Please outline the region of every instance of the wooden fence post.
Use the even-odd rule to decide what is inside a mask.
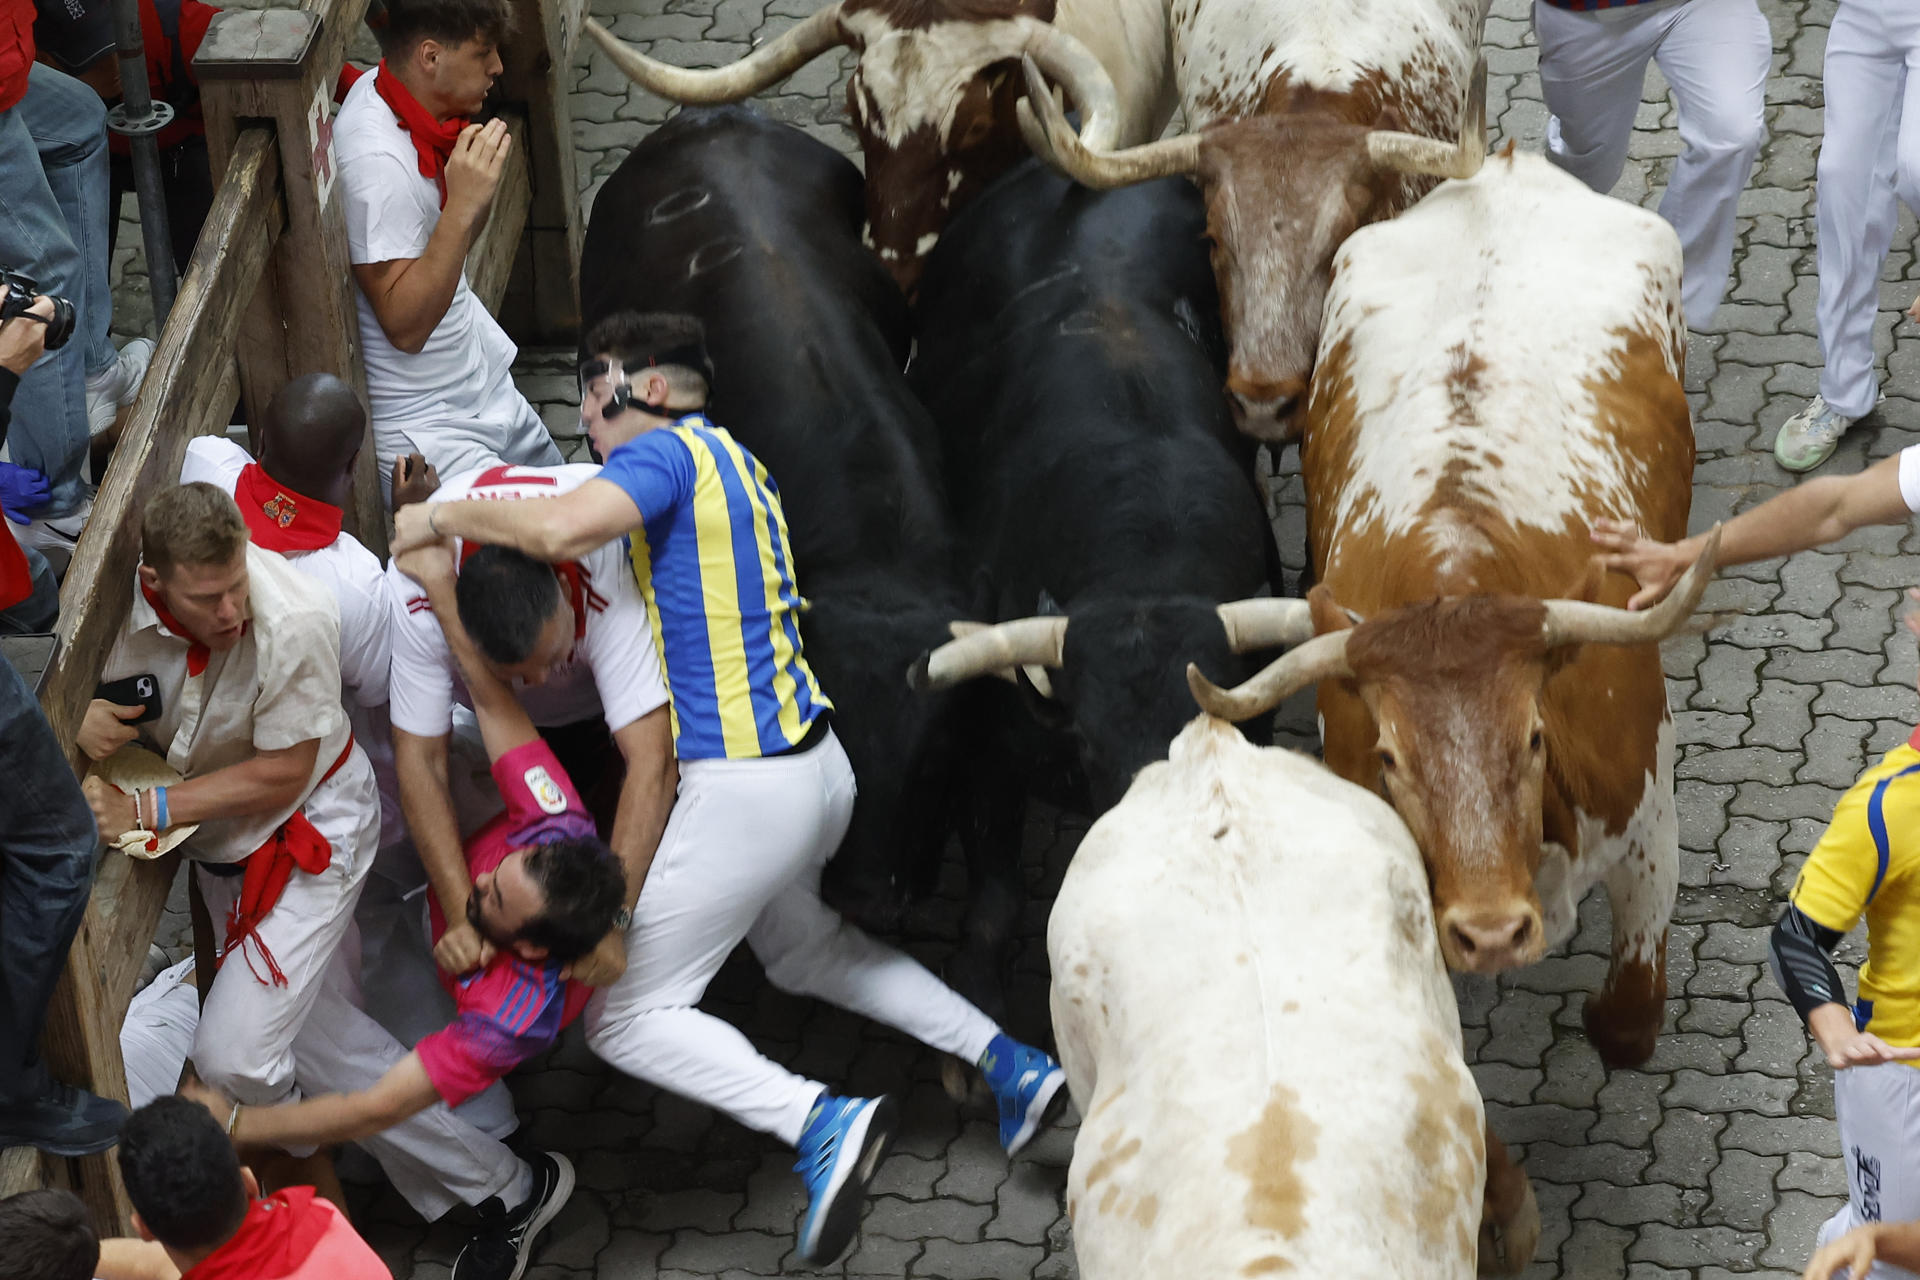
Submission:
[[[527,295],[512,290],[513,303],[503,309],[503,322],[520,341],[574,343],[579,327],[578,272],[583,234],[570,104],[571,61],[586,11],[585,0],[513,0],[518,28],[501,50],[504,66],[498,92],[505,102],[524,106],[527,122],[526,142],[531,173],[532,200],[515,276],[516,285],[524,280]]]
[[[239,348],[241,381],[250,420],[258,422],[270,397],[288,380],[312,372],[336,373],[366,399],[355,293],[332,145],[333,91],[348,45],[365,12],[368,0],[321,0],[311,9],[226,10],[216,15],[195,58],[214,170],[222,173],[239,128],[255,123],[269,124],[278,135],[288,224],[275,249],[268,276],[253,304]],[[346,527],[378,555],[386,550],[386,518],[371,431],[360,453]]]

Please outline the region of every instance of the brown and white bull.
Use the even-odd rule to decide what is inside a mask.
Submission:
[[[1080,108],[1092,146],[1129,146],[1159,136],[1173,110],[1165,0],[833,0],[801,23],[729,66],[715,69],[683,69],[642,56],[589,18],[585,28],[634,82],[669,101],[711,104],[741,101],[775,84],[815,59],[846,45],[858,54],[848,90],[848,108],[865,156],[868,243],[909,296],[949,216],[1028,153],[1014,117],[1020,86],[1016,60],[1026,52],[1067,88]]]
[[[1464,1063],[1456,1002],[1439,955],[1420,853],[1403,824],[1382,801],[1295,752],[1252,746],[1226,722],[1196,718],[1082,840],[1055,902],[1048,929],[1054,1027],[1072,1094],[1082,1114],[1066,1191],[1079,1270],[1089,1280],[1183,1276],[1468,1280],[1481,1264],[1517,1270],[1533,1253],[1539,1217],[1524,1175],[1484,1143],[1482,1102]],[[1489,1238],[1505,1238],[1504,1258],[1487,1249]]]
[[[1601,516],[1629,522],[1666,541],[1686,534],[1695,448],[1682,383],[1681,250],[1673,230],[1653,213],[1596,194],[1546,161],[1508,149],[1469,180],[1445,183],[1408,213],[1355,234],[1336,257],[1301,452],[1317,586],[1307,602],[1316,636],[1237,689],[1223,693],[1189,670],[1200,705],[1216,714],[1245,719],[1317,680],[1326,763],[1344,778],[1384,790],[1418,839],[1430,873],[1442,950],[1454,969],[1488,973],[1530,963],[1572,932],[1580,897],[1603,881],[1612,904],[1612,962],[1604,988],[1584,1005],[1587,1033],[1609,1065],[1636,1065],[1650,1055],[1663,1013],[1667,925],[1678,887],[1673,733],[1657,642],[1683,624],[1711,575],[1718,536],[1666,603],[1644,614],[1622,610],[1635,585],[1594,565],[1586,530]]]
[[[1207,195],[1209,235],[1231,349],[1228,384],[1242,430],[1269,440],[1288,435],[1306,393],[1332,255],[1356,228],[1400,213],[1432,185],[1430,178],[1467,174],[1483,148],[1484,68],[1476,71],[1487,0],[1174,0],[1170,18],[1175,82],[1190,133],[1115,152],[1104,151],[1093,136],[1076,137],[1046,92],[1029,92],[1041,120],[1027,131],[1035,149],[1087,186],[1110,187],[1173,174],[1187,174]],[[1464,123],[1460,104],[1473,92]],[[1459,147],[1434,140],[1459,136]]]

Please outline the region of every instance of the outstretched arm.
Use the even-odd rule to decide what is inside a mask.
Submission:
[[[359,1140],[387,1130],[441,1100],[417,1050],[397,1062],[372,1087],[350,1094],[327,1094],[298,1102],[265,1107],[240,1107],[210,1087],[192,1082],[181,1086],[181,1093],[206,1106],[229,1132],[236,1146],[308,1146]]]
[[[1900,487],[1900,456],[1896,454],[1855,475],[1822,477],[1800,484],[1722,524],[1718,563],[1725,566],[1783,556],[1825,545],[1867,525],[1903,523],[1912,517]],[[1645,609],[1662,600],[1705,546],[1705,534],[1665,544],[1645,537],[1631,523],[1598,519],[1590,536],[1604,551],[1600,558],[1606,568],[1631,574],[1642,588],[1628,603],[1630,609]]]
[[[1856,1280],[1865,1280],[1872,1264],[1877,1260],[1908,1270],[1920,1269],[1920,1220],[1894,1223],[1870,1223],[1857,1228],[1816,1251],[1803,1273],[1803,1280],[1830,1280],[1844,1269]]]
[[[616,485],[596,478],[559,497],[501,502],[464,501],[419,503],[395,513],[396,529],[392,544],[395,555],[446,538],[456,537],[480,543],[512,547],[544,562],[573,561],[642,524],[642,514],[632,498]]]
[[[509,751],[534,740],[539,733],[510,687],[493,674],[466,632],[458,614],[454,567],[450,545],[442,540],[395,555],[395,565],[422,587],[468,690],[490,761],[497,761]],[[472,503],[455,505],[513,505]]]

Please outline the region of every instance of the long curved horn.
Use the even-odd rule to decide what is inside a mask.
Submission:
[[[1221,603],[1217,610],[1232,651],[1238,654],[1260,649],[1301,644],[1314,635],[1309,604],[1305,600],[1257,598]]]
[[[1351,675],[1346,652],[1352,629],[1344,629],[1314,637],[1285,654],[1240,686],[1225,691],[1214,685],[1191,663],[1186,670],[1191,693],[1204,712],[1222,719],[1240,721],[1265,713],[1298,690],[1323,679]]]
[[[1109,189],[1162,177],[1193,173],[1199,167],[1201,140],[1198,134],[1185,134],[1113,152],[1090,150],[1086,142],[1071,127],[1047,86],[1031,54],[1022,57],[1029,92],[1016,107],[1022,132],[1032,149],[1072,179],[1093,189]]]
[[[1717,568],[1721,527],[1716,524],[1700,554],[1663,601],[1652,608],[1639,612],[1577,600],[1546,600],[1547,615],[1543,625],[1543,637],[1548,647],[1585,643],[1626,644],[1657,643],[1681,628],[1692,614]]]
[[[1368,134],[1368,153],[1376,167],[1406,174],[1458,179],[1470,178],[1479,171],[1486,154],[1486,93],[1487,65],[1483,55],[1476,64],[1462,115],[1458,142],[1452,145],[1411,133],[1376,130]]]
[[[824,53],[850,41],[840,22],[840,5],[836,2],[825,6],[788,31],[727,66],[708,69],[681,68],[646,57],[624,43],[593,18],[586,19],[583,28],[607,53],[617,68],[637,84],[663,98],[685,104],[709,105],[741,101],[780,81]]]
[[[1068,619],[1057,615],[1025,618],[997,624],[955,639],[925,654],[908,673],[908,684],[917,691],[944,689],[962,681],[1023,666],[1060,667]]]
[[[1060,84],[1081,114],[1081,145],[1094,152],[1110,152],[1116,141],[1119,113],[1116,88],[1105,68],[1081,41],[1052,23],[1024,19],[1029,31],[1024,51],[1047,77]]]

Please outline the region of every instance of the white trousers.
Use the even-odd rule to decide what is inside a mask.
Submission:
[[[330,963],[351,928],[354,909],[377,848],[381,814],[373,771],[364,753],[355,745],[346,764],[314,790],[301,810],[332,847],[331,865],[317,876],[295,869],[280,899],[261,922],[257,933],[285,978],[285,986],[273,983],[254,943],[230,956],[217,976],[201,1014],[192,1057],[201,1079],[243,1104],[261,1106],[288,1100],[297,1091],[293,1043],[311,1014]],[[242,889],[242,876],[217,876],[195,867],[217,938],[223,938],[227,916]]]
[[[1833,19],[1826,48],[1824,136],[1817,171],[1818,324],[1824,365],[1819,391],[1837,413],[1856,418],[1870,411],[1879,399],[1872,329],[1879,304],[1879,276],[1898,221],[1898,201],[1920,213],[1920,80],[1910,78],[1909,70],[1920,66],[1920,7],[1907,0],[1842,0]]]
[[[823,1085],[788,1072],[764,1057],[730,1024],[695,1008],[712,978],[739,942],[746,940],[774,985],[787,992],[817,997],[893,1026],[932,1047],[976,1062],[999,1031],[995,1023],[911,958],[848,924],[818,897],[822,869],[846,832],[856,787],[844,750],[831,733],[809,752],[760,760],[682,762],[677,799],[626,936],[628,965],[624,978],[592,1000],[585,1015],[590,1045],[603,1059],[629,1074],[719,1109],[743,1124],[795,1144]]]
[[[373,420],[372,424],[383,494],[392,499],[388,484],[395,459],[418,450],[444,479],[481,467],[505,464],[520,466],[554,466],[565,462],[540,415],[517,389],[508,369],[488,392],[478,416],[449,412],[447,416]]]
[[[1755,0],[1695,0],[1629,8],[1621,16],[1569,11],[1535,0],[1534,15],[1543,96],[1551,114],[1546,138],[1549,157],[1598,192],[1609,193],[1622,173],[1649,60],[1657,62],[1677,98],[1679,130],[1684,146],[1658,211],[1677,231],[1684,254],[1683,304],[1688,325],[1698,328],[1710,321],[1726,290],[1730,273],[1737,205],[1765,136],[1764,105],[1772,48],[1770,29]]]
[[[1899,1062],[1843,1069],[1835,1074],[1835,1101],[1841,1145],[1849,1180],[1849,1202],[1830,1217],[1818,1233],[1816,1245],[1821,1247],[1865,1222],[1897,1222],[1920,1218],[1920,1070]],[[1871,1280],[1916,1280],[1915,1273],[1877,1261],[1870,1269]]]
[[[134,996],[119,1033],[131,1109],[137,1109],[159,1097],[174,1093],[192,1047],[200,1012],[198,993],[192,976],[196,958],[190,956],[159,974],[149,986]]]

